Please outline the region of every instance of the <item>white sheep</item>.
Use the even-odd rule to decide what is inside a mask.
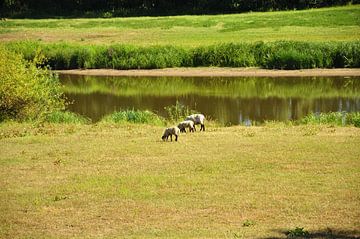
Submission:
[[[194,122],[194,130],[196,131],[195,125],[199,124],[201,125],[200,132],[201,130],[205,131],[204,120],[205,122],[205,116],[202,114],[194,114],[189,116],[184,120],[190,120]]]
[[[166,128],[162,137],[163,142],[164,141],[166,140],[167,142],[169,135],[171,139],[172,142],[172,135],[175,135],[175,141],[179,140],[178,139],[178,137],[180,133],[180,129],[178,127],[174,126],[172,127]]]
[[[185,132],[186,134],[186,128],[189,128],[189,132],[194,132],[194,122],[190,120],[186,120],[184,121],[179,123],[177,127],[180,129],[180,132]]]

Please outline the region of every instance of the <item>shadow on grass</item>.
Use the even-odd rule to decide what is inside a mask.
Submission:
[[[282,236],[276,237],[266,237],[261,239],[277,239],[284,238],[284,236],[287,238],[311,238],[332,239],[360,239],[360,231],[358,230],[350,230],[352,231],[346,230],[340,230],[328,228],[325,229],[316,231],[309,231],[307,235],[305,236],[295,236],[289,235],[289,230],[275,229],[271,231],[276,232],[278,233],[283,235]]]

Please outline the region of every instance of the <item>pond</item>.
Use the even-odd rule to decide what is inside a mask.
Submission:
[[[103,116],[122,109],[130,109],[149,110],[166,117],[166,112],[164,107],[174,105],[178,102],[188,107],[204,114],[209,118],[214,119],[225,125],[247,124],[256,122],[261,123],[265,121],[283,121],[300,119],[310,113],[331,112],[353,112],[360,111],[360,77],[295,77],[287,78],[219,77],[128,77],[88,76],[68,75],[63,74],[59,77],[64,86],[67,98],[73,103],[68,106],[70,110],[90,118],[95,122],[100,120]]]

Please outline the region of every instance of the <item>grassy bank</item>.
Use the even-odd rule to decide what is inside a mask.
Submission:
[[[45,125],[33,134],[17,135],[0,139],[0,216],[0,238],[85,238],[121,238],[128,237],[155,238],[284,238],[287,230],[295,232],[297,227],[302,227],[312,235],[326,235],[330,238],[354,238],[359,235],[359,227],[360,173],[359,155],[360,129],[351,127],[304,126],[286,127],[278,124],[264,127],[231,127],[225,128],[207,127],[207,131],[181,135],[177,143],[163,143],[160,138],[164,127],[143,125],[122,124],[118,125]],[[26,128],[26,124],[1,124],[0,134]]]
[[[32,59],[39,51],[47,57],[47,63],[54,69],[100,68],[113,69],[151,69],[171,67],[196,67],[200,66],[237,67],[259,67],[271,69],[339,68],[360,66],[360,26],[359,18],[360,5],[298,11],[292,11],[204,16],[150,17],[98,19],[51,19],[31,20],[27,19],[17,20],[10,19],[0,22],[0,35],[3,43],[10,49],[23,54],[26,59]],[[25,40],[18,43],[19,38]]]
[[[319,68],[355,68],[360,67],[360,41],[342,42],[310,42],[288,41],[245,43],[233,43],[213,45],[191,48],[186,48],[178,46],[153,46],[143,47],[131,45],[113,45],[105,46],[93,45],[87,46],[76,44],[65,44],[61,43],[53,44],[45,44],[40,42],[28,41],[5,43],[5,47],[10,50],[23,55],[26,59],[31,60],[36,56],[40,54],[46,58],[44,64],[48,64],[53,69],[71,69],[84,68],[91,69],[95,68],[120,69],[150,69],[176,67],[197,67],[201,66],[232,67],[260,67],[272,69],[296,69]]]
[[[149,17],[96,19],[45,19],[33,20],[29,19],[0,21],[0,38],[4,41],[12,41],[22,39],[50,42],[65,42],[78,43],[82,45],[97,44],[103,45],[116,44],[129,44],[140,46],[161,45],[184,46],[188,47],[212,45],[222,43],[232,43],[287,40],[298,41],[317,41],[321,42],[330,40],[337,41],[346,41],[359,40],[360,36],[359,18],[360,5],[307,10],[301,11],[291,11],[256,13],[237,14],[206,16]]]

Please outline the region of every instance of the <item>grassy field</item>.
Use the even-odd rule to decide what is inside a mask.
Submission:
[[[148,125],[104,122],[86,125],[83,121],[76,124],[49,124],[33,126],[27,123],[0,123],[0,238],[252,238],[286,238],[286,231],[302,228],[310,233],[311,238],[356,238],[360,236],[360,128],[317,125],[292,126],[276,123],[258,127],[220,127],[213,123],[207,124],[207,131],[181,135],[178,142],[161,142],[161,136],[165,127]],[[65,19],[19,20],[9,19],[0,21],[0,43],[34,39],[49,48],[49,60],[70,65],[76,59],[74,68],[93,66],[102,54],[105,62],[116,63],[126,51],[134,60],[133,53],[155,55],[154,62],[176,59],[169,52],[184,48],[198,47],[198,61],[217,54],[219,48],[226,47],[236,53],[243,46],[221,45],[212,48],[211,44],[263,41],[278,44],[293,44],[301,50],[302,55],[295,51],[289,52],[302,60],[307,53],[301,46],[309,44],[322,47],[327,41],[329,48],[341,41],[346,41],[333,48],[335,53],[344,53],[339,58],[357,62],[358,43],[349,41],[360,40],[360,5],[300,11],[204,16],[152,17],[104,19]],[[63,117],[76,120],[76,114],[52,114],[51,123]],[[106,85],[93,81],[90,90],[98,88],[108,90]],[[239,82],[228,86],[237,90],[245,87]],[[127,44],[117,52],[111,46],[118,44]],[[18,44],[33,54],[26,41]],[[132,94],[131,83],[125,84],[128,94]],[[307,51],[322,52],[319,48],[308,47]],[[298,42],[282,43],[273,42],[280,40],[293,40]],[[171,45],[175,48],[155,47],[151,45]],[[256,91],[251,88],[244,90],[249,94]],[[339,94],[350,93],[343,87]],[[282,53],[286,59],[288,50],[284,48]],[[144,81],[144,85],[151,87],[152,83]],[[228,56],[228,51],[222,51],[223,56]],[[264,83],[271,87],[271,80]],[[205,62],[205,66],[217,64]],[[327,92],[330,96],[339,92]],[[236,54],[234,59],[243,59]],[[319,54],[319,59],[328,59]],[[29,46],[37,44],[28,41]],[[134,67],[140,67],[136,61]],[[184,85],[178,81],[174,84]]]
[[[292,127],[278,124],[261,127],[237,127],[219,128],[208,124],[207,131],[181,135],[178,142],[162,142],[160,138],[164,128],[156,126],[123,124],[119,125],[47,125],[38,129],[26,124],[1,124],[0,129],[0,238],[7,238],[231,238],[286,238],[285,231],[302,227],[314,238],[353,238],[360,235],[360,160],[360,129],[352,127],[336,127],[308,125]]]
[[[257,13],[205,16],[148,17],[97,19],[43,19],[39,20],[23,19],[0,21],[0,41],[31,40],[37,40],[45,42],[66,42],[86,44],[128,44],[144,46],[153,45],[196,46],[201,46],[219,43],[287,40],[306,41],[348,41],[360,39],[360,5],[318,9],[314,10]]]

